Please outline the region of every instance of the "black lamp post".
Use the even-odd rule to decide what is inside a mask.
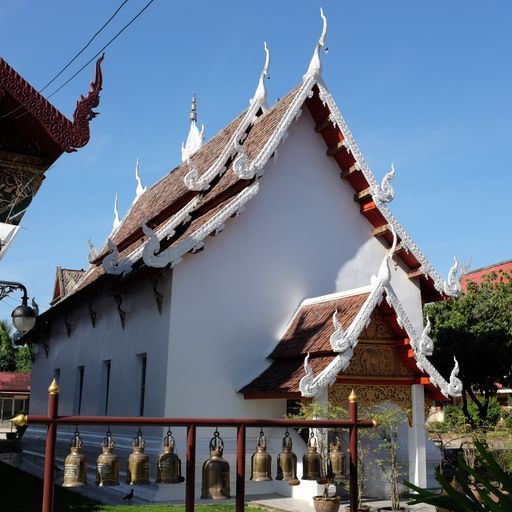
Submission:
[[[0,300],[1,300],[15,290],[20,290],[23,292],[22,299],[22,304],[14,309],[11,315],[13,325],[19,332],[23,333],[27,332],[33,328],[36,322],[37,313],[32,307],[28,306],[28,296],[26,288],[23,284],[17,282],[5,281],[0,281]]]

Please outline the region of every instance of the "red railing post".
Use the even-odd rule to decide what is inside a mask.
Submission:
[[[246,438],[246,428],[243,424],[238,426],[237,433],[237,459],[236,472],[237,470],[236,479],[236,512],[244,512],[245,504],[245,460]]]
[[[52,512],[53,506],[54,475],[55,457],[55,446],[57,426],[54,421],[58,414],[59,387],[57,382],[54,378],[49,388],[48,407],[48,415],[50,422],[48,425],[45,449],[44,480],[43,481],[43,495],[42,512]]]
[[[186,493],[185,508],[186,512],[194,512],[195,502],[195,462],[196,440],[196,424],[192,424],[187,427],[186,465]]]
[[[349,430],[349,442],[350,460],[349,473],[350,495],[350,508],[351,512],[355,512],[358,511],[358,465],[357,442],[357,397],[353,389],[349,397],[349,420],[352,424]]]

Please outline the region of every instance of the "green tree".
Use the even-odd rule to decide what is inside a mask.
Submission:
[[[7,372],[12,372],[16,370],[16,357],[15,350],[12,345],[12,329],[9,323],[5,320],[0,320],[0,371]]]
[[[469,283],[466,292],[458,298],[426,305],[425,311],[432,324],[431,336],[434,341],[433,362],[445,376],[449,376],[453,362],[453,356],[457,357],[460,367],[459,377],[463,383],[462,402],[462,409],[470,424],[475,427],[480,423],[484,424],[488,421],[490,399],[498,392],[496,384],[500,383],[508,387],[512,385],[512,275],[506,272],[494,273],[486,275],[482,283]],[[476,421],[468,406],[468,398],[475,404],[480,421]]]
[[[29,346],[18,348],[14,348],[12,341],[12,328],[10,324],[7,320],[0,320],[0,371],[5,372],[30,372],[32,368],[31,350]]]

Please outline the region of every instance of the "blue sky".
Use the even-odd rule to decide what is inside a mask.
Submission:
[[[328,17],[328,55],[322,54],[325,80],[379,181],[394,161],[397,172],[394,182],[396,198],[390,207],[438,271],[445,277],[455,254],[464,261],[471,258],[473,268],[512,258],[510,229],[512,176],[511,128],[512,110],[511,94],[512,4],[507,0],[484,2],[465,0],[414,2],[407,0],[310,1],[208,2],[176,2],[158,0],[108,49],[104,64],[104,84],[98,116],[92,123],[90,144],[76,153],[62,156],[51,170],[23,221],[24,228],[1,263],[2,279],[22,280],[44,308],[51,298],[56,266],[86,268],[89,237],[100,246],[112,227],[114,194],[118,191],[121,216],[135,197],[134,165],[138,156],[144,186],[150,186],[180,162],[180,143],[186,138],[191,93],[197,90],[199,119],[209,138],[248,105],[264,62],[263,41],[267,41],[271,51],[271,78],[267,83],[271,103],[300,82],[321,30],[320,4]],[[83,2],[13,0],[0,6],[1,55],[37,89],[46,83],[110,16],[121,1],[90,0]],[[81,92],[85,93],[93,76],[92,64],[50,100],[69,117]],[[64,78],[69,76],[113,36],[147,1],[130,0],[112,23]],[[13,296],[0,303],[0,318],[8,316],[19,298]]]

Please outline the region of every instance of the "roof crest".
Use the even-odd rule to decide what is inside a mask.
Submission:
[[[186,159],[191,169],[184,179],[185,184],[189,190],[198,191],[206,190],[209,188],[211,181],[226,170],[226,161],[235,153],[239,155],[234,164],[234,168],[240,167],[242,161],[247,162],[247,157],[240,141],[243,136],[249,127],[254,121],[259,110],[261,109],[265,111],[267,108],[267,96],[264,81],[264,77],[269,78],[268,71],[270,60],[270,55],[267,46],[265,42],[264,47],[266,55],[265,64],[260,76],[258,86],[254,95],[250,101],[250,105],[231,139],[214,163],[200,177],[197,170],[190,161]],[[245,162],[241,167],[245,167]]]
[[[234,163],[234,171],[240,179],[251,179],[255,177],[259,177],[264,173],[263,168],[271,156],[275,153],[280,142],[286,138],[289,126],[294,119],[298,119],[302,112],[302,107],[306,98],[311,97],[313,93],[312,89],[316,82],[315,77],[310,77],[304,81],[296,95],[293,99],[287,111],[280,120],[277,126],[258,155],[250,162],[241,155]]]

